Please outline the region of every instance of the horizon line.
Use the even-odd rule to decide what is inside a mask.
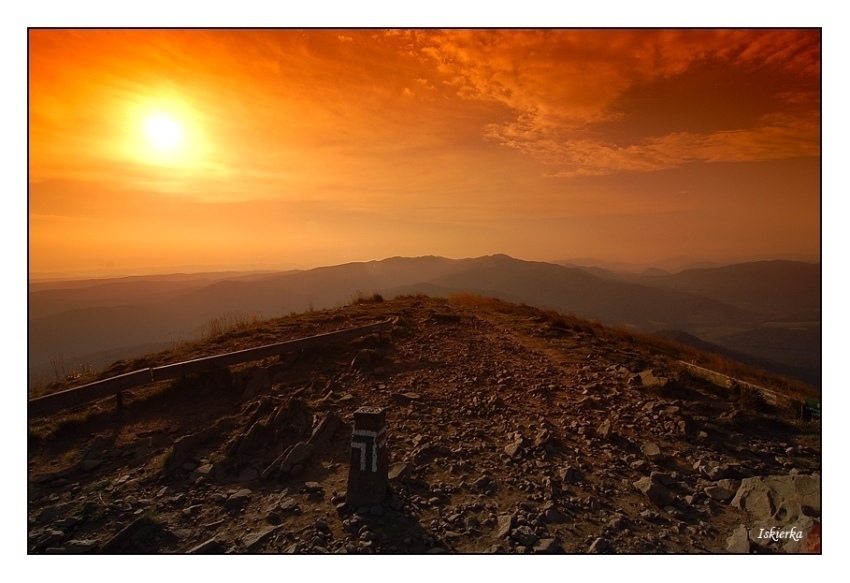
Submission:
[[[591,257],[571,257],[555,260],[527,259],[504,253],[492,253],[478,256],[454,257],[433,254],[419,255],[395,255],[377,259],[355,260],[304,267],[276,265],[217,266],[213,265],[165,266],[146,268],[137,267],[118,270],[91,270],[59,272],[28,272],[28,283],[53,283],[88,280],[105,280],[138,277],[236,274],[241,275],[295,272],[354,264],[377,263],[394,259],[411,259],[434,258],[458,261],[480,259],[490,257],[503,256],[522,261],[560,265],[571,264],[577,267],[611,269],[638,273],[650,269],[668,270],[658,265],[670,263],[701,264],[705,267],[718,267],[763,261],[795,261],[804,263],[821,264],[821,253],[778,253],[721,259],[709,259],[700,257],[676,256],[647,261],[609,260]],[[693,267],[673,267],[679,271]]]

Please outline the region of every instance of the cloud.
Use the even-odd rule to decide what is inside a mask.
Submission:
[[[672,168],[687,163],[745,162],[775,160],[820,155],[820,120],[814,116],[807,118],[779,114],[766,117],[758,128],[720,131],[710,133],[676,132],[654,137],[626,146],[620,146],[600,140],[577,137],[573,140],[565,133],[554,137],[552,130],[545,137],[538,134],[534,128],[524,127],[521,121],[509,126],[494,125],[488,128],[487,137],[505,146],[517,149],[545,163],[565,168],[548,174],[555,177],[600,176],[626,171],[638,172],[655,171]]]
[[[485,137],[505,147],[514,148],[542,162],[563,168],[550,173],[556,176],[599,175],[627,171],[654,171],[690,162],[752,161],[819,155],[819,97],[805,92],[780,94],[788,110],[772,116],[765,114],[756,126],[702,134],[684,131],[655,136],[634,136],[628,145],[613,145],[600,137],[599,124],[615,124],[626,116],[617,101],[632,88],[648,86],[681,75],[701,65],[722,63],[743,70],[737,74],[783,75],[789,78],[818,78],[820,67],[820,32],[811,30],[609,30],[501,30],[497,31],[452,31],[425,37],[422,53],[432,59],[445,81],[463,99],[500,103],[514,111],[515,118],[486,125]]]
[[[626,171],[653,171],[693,162],[771,160],[820,154],[819,30],[425,30],[347,31],[40,31],[33,33],[31,50],[30,179],[58,177],[125,181],[132,187],[153,188],[215,199],[263,198],[310,187],[312,177],[338,173],[350,182],[381,184],[399,168],[423,168],[441,152],[454,151],[468,169],[467,155],[489,142],[548,165],[547,176],[603,175]],[[761,79],[779,75],[793,81],[777,87],[778,111],[765,111],[751,124],[700,132],[689,126],[653,132],[611,134],[641,112],[630,111],[622,98],[634,91],[691,73],[707,63],[715,63]],[[123,147],[128,129],[124,106],[163,93],[181,95],[203,140],[191,167],[162,168],[143,164]]]

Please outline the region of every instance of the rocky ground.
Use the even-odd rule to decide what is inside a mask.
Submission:
[[[212,374],[129,391],[119,414],[110,399],[72,414],[31,421],[28,448],[28,552],[35,553],[635,553],[820,552],[820,426],[790,418],[785,408],[690,377],[675,360],[623,333],[529,308],[468,296],[439,299],[416,296],[292,316],[195,347],[201,356],[395,318],[391,334],[243,365]],[[387,409],[391,491],[381,505],[352,509],[345,504],[353,411],[364,404]],[[144,366],[175,356],[151,355]]]

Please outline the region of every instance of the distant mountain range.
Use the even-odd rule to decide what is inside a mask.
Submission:
[[[730,265],[769,261],[777,259],[815,264],[820,263],[820,256],[816,254],[785,254],[781,257],[771,256],[757,256],[728,260],[720,262],[687,256],[678,256],[649,263],[614,262],[591,258],[576,258],[554,261],[554,263],[570,267],[599,268],[605,271],[633,274],[670,274],[691,269],[699,269],[719,267]]]
[[[299,271],[272,273],[180,274],[69,282],[39,283],[30,285],[28,338],[30,382],[55,374],[57,359],[65,366],[82,362],[100,368],[115,360],[147,353],[153,347],[193,339],[208,322],[223,315],[256,315],[266,318],[344,304],[357,294],[379,292],[386,297],[422,292],[431,295],[470,292],[555,310],[651,333],[678,334],[681,341],[693,338],[718,346],[717,351],[733,351],[755,364],[819,385],[821,365],[820,325],[821,278],[819,264],[790,261],[764,261],[718,267],[689,269],[674,274],[652,270],[637,275],[594,267],[572,267],[551,263],[523,261],[500,254],[470,259],[453,260],[440,257],[395,258]]]

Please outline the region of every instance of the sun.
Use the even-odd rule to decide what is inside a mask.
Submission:
[[[155,113],[148,116],[144,122],[144,133],[153,148],[160,151],[173,151],[179,148],[183,140],[183,128],[180,122],[173,117],[162,113]]]
[[[202,127],[201,118],[197,110],[178,97],[166,96],[137,98],[128,104],[128,124],[126,128],[126,156],[131,160],[150,166],[155,166],[186,170],[198,167],[209,148]]]

